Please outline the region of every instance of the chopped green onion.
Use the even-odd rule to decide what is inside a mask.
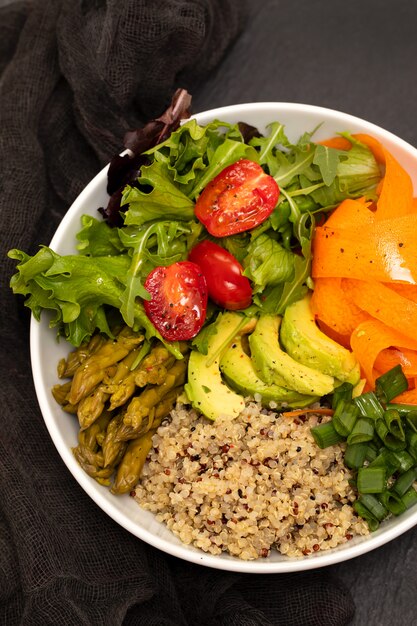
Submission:
[[[359,409],[353,402],[343,400],[338,403],[332,418],[332,422],[335,429],[341,436],[346,437],[349,435],[353,428],[357,419],[359,413]]]
[[[322,449],[323,449],[341,442],[345,439],[336,431],[332,423],[333,422],[327,422],[311,428],[311,432],[314,439],[317,445]]]
[[[417,405],[407,404],[394,403],[390,403],[386,405],[386,409],[394,409],[398,410],[402,418],[403,417],[404,417],[411,412],[416,412],[417,414]]]
[[[391,476],[398,470],[400,466],[399,461],[395,457],[391,457],[391,453],[385,448],[383,448],[379,455],[376,458],[376,459],[369,464],[368,467],[384,467],[385,469],[387,479]]]
[[[379,495],[379,500],[389,511],[395,515],[399,515],[405,511],[406,507],[401,498],[393,491],[388,490],[383,492]]]
[[[374,495],[370,494],[362,494],[357,500],[364,506],[380,521],[385,518],[388,514],[388,510]]]
[[[406,508],[407,509],[414,505],[417,501],[417,494],[416,490],[412,487],[410,487],[402,497],[401,499],[403,503]]]
[[[372,440],[374,435],[374,421],[368,418],[360,417],[356,422],[352,430],[347,439],[347,444],[353,444],[357,443],[368,442]]]
[[[345,451],[344,458],[344,462],[346,466],[350,469],[357,469],[363,466],[366,456],[368,448],[368,443],[357,443],[355,444],[351,444],[347,446]]]
[[[405,441],[405,436],[400,415],[398,411],[394,409],[389,409],[384,412],[384,419],[388,429],[393,436],[402,441]]]
[[[366,452],[365,459],[369,463],[371,463],[377,458],[378,454],[378,448],[371,442],[369,442],[367,446]]]
[[[379,527],[379,520],[357,499],[353,504],[354,509],[360,517],[362,517],[367,523],[370,531],[373,532]]]
[[[417,432],[417,410],[414,410],[409,412],[405,415],[405,419],[407,426],[415,432]]]
[[[357,486],[359,493],[364,494],[380,493],[386,488],[386,472],[384,467],[371,467],[358,468],[357,482]]]
[[[391,489],[401,497],[405,494],[408,489],[412,486],[417,477],[417,467],[412,467],[404,473],[397,479]]]
[[[380,402],[385,404],[393,399],[408,389],[408,382],[403,372],[401,365],[397,365],[376,379],[375,384],[375,393]]]
[[[370,392],[357,396],[354,400],[355,404],[359,407],[360,414],[365,417],[377,420],[383,417],[384,410],[382,406],[376,396],[374,392]]]
[[[405,450],[400,451],[389,451],[389,458],[393,459],[393,463],[398,463],[398,470],[402,473],[406,472],[409,469],[415,464],[415,459]]]
[[[375,425],[375,430],[385,446],[390,450],[394,450],[396,451],[405,449],[407,446],[406,442],[398,438],[391,433],[383,419],[377,419]]]
[[[407,447],[408,452],[410,453],[413,458],[417,460],[417,433],[412,430],[408,430],[406,433]]]
[[[335,410],[340,401],[344,401],[348,402],[352,400],[352,396],[353,386],[351,383],[347,382],[343,383],[334,390],[332,400],[332,408]]]

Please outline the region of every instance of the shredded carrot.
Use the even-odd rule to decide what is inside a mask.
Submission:
[[[327,227],[338,228],[343,228],[348,227],[360,230],[364,227],[373,227],[375,223],[375,217],[373,213],[369,208],[370,203],[365,202],[364,199],[353,200],[351,199],[345,199],[328,218],[325,223]]]
[[[373,280],[384,282],[401,282],[413,284],[417,284],[417,258],[415,240],[417,229],[417,212],[368,224],[349,225],[345,227],[336,227],[326,222],[324,226],[316,228],[313,244],[313,261],[312,272],[313,278],[326,277],[348,277]]]
[[[345,200],[330,216],[324,224],[316,227],[313,243],[313,255],[312,274],[315,286],[311,304],[314,315],[322,331],[343,345],[351,347],[360,364],[362,373],[366,380],[365,390],[373,389],[376,377],[401,363],[410,388],[394,401],[417,404],[417,198],[413,198],[413,188],[411,178],[398,161],[378,140],[366,134],[355,134],[355,138],[368,146],[381,166],[383,177],[377,188],[378,201],[371,203],[362,198],[358,200]],[[343,137],[334,137],[322,142],[323,145],[348,151],[352,144]]]
[[[367,134],[361,133],[357,133],[352,135],[356,140],[368,146],[372,152],[377,162],[381,164],[385,164],[386,160],[386,150],[379,141],[375,138]]]
[[[351,142],[343,136],[335,136],[322,141],[316,142],[330,148],[334,148],[340,150],[350,150],[352,146]]]
[[[373,383],[375,379],[374,368],[380,371],[387,371],[390,367],[381,370],[380,364],[377,364],[377,358],[381,351],[385,349],[393,346],[397,348],[411,348],[417,351],[417,340],[413,340],[376,319],[370,319],[358,325],[351,336],[351,347],[368,382]]]
[[[374,318],[382,322],[389,327],[397,330],[408,337],[410,343],[413,342],[416,336],[417,320],[417,304],[401,296],[381,283],[376,282],[345,279],[343,283],[349,291],[350,296],[355,304]]]
[[[314,315],[318,321],[323,323],[338,335],[344,338],[342,345],[349,346],[350,344],[349,338],[351,334],[358,325],[370,317],[367,313],[361,311],[351,299],[347,298],[345,292],[342,287],[342,278],[322,278],[316,282],[311,301],[311,308]]]
[[[375,366],[377,370],[385,372],[400,364],[406,377],[417,377],[417,350],[414,350],[404,347],[401,350],[395,347],[390,347],[382,350],[375,359]]]
[[[334,414],[334,410],[330,408],[319,408],[315,409],[312,408],[308,409],[299,409],[292,411],[287,411],[282,413],[286,417],[298,417],[296,416],[312,413],[320,415],[327,415],[331,416]]]
[[[398,396],[394,399],[395,403],[412,404],[413,404],[417,405],[417,388],[415,388],[404,392]]]

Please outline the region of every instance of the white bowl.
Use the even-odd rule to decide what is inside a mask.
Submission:
[[[71,452],[71,447],[76,445],[78,429],[75,421],[62,411],[53,398],[50,390],[57,381],[56,366],[60,358],[66,355],[71,347],[64,341],[57,343],[54,330],[49,329],[46,317],[39,324],[32,318],[31,331],[31,350],[32,368],[37,396],[45,422],[56,448],[73,476],[99,507],[123,527],[144,541],[169,554],[199,564],[224,570],[255,573],[275,573],[305,570],[326,566],[352,558],[374,549],[399,536],[417,523],[417,505],[412,508],[398,518],[392,518],[384,522],[377,531],[364,538],[356,538],[338,548],[302,558],[289,558],[273,552],[269,558],[247,562],[227,555],[213,556],[183,544],[163,525],[157,522],[152,514],[142,510],[130,496],[115,496],[87,475],[80,467]],[[270,121],[282,122],[290,139],[295,141],[303,132],[313,130],[318,124],[322,124],[315,135],[315,139],[322,139],[342,131],[369,133],[381,141],[392,152],[411,175],[415,190],[417,190],[417,150],[392,134],[368,122],[344,113],[315,106],[289,103],[257,103],[224,107],[195,115],[198,123],[205,124],[216,118],[229,122],[243,121],[258,127],[262,132]],[[97,208],[107,203],[106,183],[107,166],[91,181],[75,201],[64,217],[53,238],[50,246],[60,254],[75,253],[75,236],[80,228],[80,216],[85,213],[97,216]]]

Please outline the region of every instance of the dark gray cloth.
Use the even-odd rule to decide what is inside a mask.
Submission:
[[[5,259],[6,250],[15,246],[33,253],[40,243],[48,243],[65,210],[95,173],[121,146],[125,131],[162,112],[177,85],[196,91],[210,71],[218,64],[243,25],[244,10],[239,0],[37,0],[9,5],[0,11],[0,57],[2,76],[0,99],[0,147],[1,181],[0,211],[2,312],[0,326],[1,371],[0,488],[0,623],[9,626],[17,624],[66,626],[93,625],[225,625],[340,626],[349,622],[355,610],[350,595],[326,570],[307,574],[252,576],[210,570],[169,557],[127,533],[100,510],[71,477],[50,440],[38,408],[30,371],[28,314],[7,289],[14,265]]]

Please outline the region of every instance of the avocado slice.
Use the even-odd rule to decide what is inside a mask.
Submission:
[[[280,348],[278,336],[282,317],[270,315],[261,315],[255,329],[249,338],[252,358],[259,376],[267,385],[275,384],[292,389],[302,394],[317,396],[322,396],[332,392],[336,383],[333,377],[299,363]]]
[[[262,398],[262,404],[267,405],[272,401],[276,403],[280,406],[284,405],[296,408],[302,408],[311,404],[320,398],[309,395],[304,395],[297,392],[275,384],[268,385],[261,380],[257,374],[251,357],[245,353],[242,343],[242,338],[239,336],[234,339],[233,343],[220,360],[220,369],[229,385],[244,395],[253,397],[259,394]]]
[[[350,382],[354,385],[360,380],[359,366],[353,353],[325,335],[317,326],[310,305],[311,296],[307,296],[287,307],[284,314],[280,330],[280,340],[285,351],[294,359],[300,363],[334,377],[343,382]]]
[[[214,420],[221,415],[228,415],[235,419],[245,407],[243,396],[230,389],[222,379],[219,364],[223,346],[227,350],[242,327],[242,322],[246,319],[236,313],[227,312],[220,315],[216,323],[218,332],[211,336],[208,342],[208,354],[204,355],[194,350],[190,356],[188,368],[188,381],[184,388],[189,400],[194,408],[204,414],[207,418]]]

